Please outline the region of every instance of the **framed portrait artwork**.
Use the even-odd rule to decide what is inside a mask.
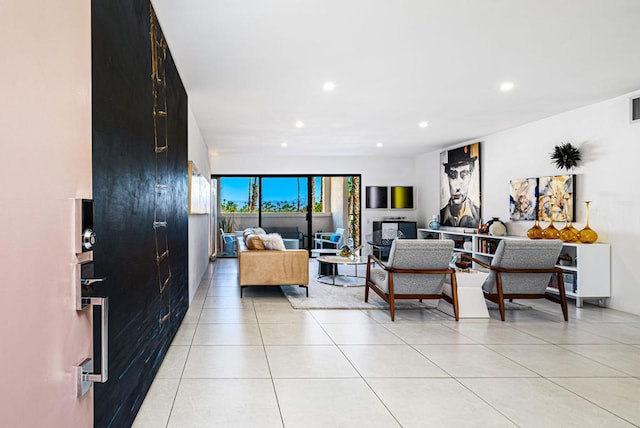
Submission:
[[[514,179],[510,181],[510,220],[518,221],[521,220],[535,220],[538,198],[538,178],[525,178],[523,179]]]
[[[366,198],[365,207],[369,209],[388,209],[388,186],[366,186]]]
[[[553,221],[574,221],[575,215],[575,195],[574,191],[575,179],[575,175],[559,175],[557,176],[547,176],[539,178],[538,215],[538,220],[543,221],[549,221],[553,218]]]
[[[481,162],[480,155],[480,142],[442,152],[440,156],[441,181],[440,186],[440,225],[447,226],[477,228],[481,218],[480,171]]]

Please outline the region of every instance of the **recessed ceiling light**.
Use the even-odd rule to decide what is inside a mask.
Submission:
[[[304,127],[304,123],[301,121],[297,121],[295,124],[295,125],[297,128],[301,128]]]
[[[323,86],[323,90],[326,92],[330,92],[334,90],[336,86],[334,82],[328,81],[329,82],[325,82]]]
[[[513,89],[514,87],[514,83],[509,81],[504,81],[500,86],[500,91],[505,92],[507,92]]]
[[[429,126],[428,122],[424,121],[422,121],[417,125],[421,128],[427,128]]]
[[[378,142],[377,144],[376,142],[376,147],[383,147],[383,143],[382,142]]]
[[[282,142],[281,145],[283,147],[287,147],[287,142]]]

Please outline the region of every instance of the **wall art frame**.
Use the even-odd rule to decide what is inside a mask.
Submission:
[[[188,210],[189,214],[206,214],[210,213],[211,201],[210,203],[211,191],[209,180],[202,175],[193,161],[189,160],[188,163]]]
[[[413,186],[390,186],[390,205],[391,209],[413,209],[414,207]]]
[[[481,219],[481,165],[480,142],[477,142],[446,151],[440,153],[440,222],[442,226],[477,228]]]
[[[538,185],[539,189],[537,214],[540,221],[574,221],[575,217],[575,175],[570,174],[566,175],[560,175],[539,177]]]
[[[538,205],[538,178],[532,178],[514,179],[510,180],[510,195],[509,206],[510,220],[515,221],[528,220],[532,221],[536,219],[536,213]]]
[[[365,204],[365,208],[370,209],[388,209],[388,186],[366,186],[365,189],[366,200]]]

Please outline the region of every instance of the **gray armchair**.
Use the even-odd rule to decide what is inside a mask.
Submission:
[[[365,302],[368,302],[369,288],[390,304],[391,321],[395,319],[395,299],[444,299],[452,304],[456,321],[459,319],[458,310],[457,285],[455,271],[449,265],[453,251],[454,243],[450,240],[394,240],[390,247],[388,262],[384,263],[374,256],[369,254],[368,259],[365,286]],[[450,276],[451,286],[451,298],[443,292],[446,275]]]
[[[482,286],[486,299],[498,304],[502,321],[505,321],[505,314],[504,299],[534,299],[545,298],[560,304],[565,321],[568,321],[567,299],[564,286],[562,270],[555,266],[562,247],[562,242],[558,240],[501,240],[490,265],[481,260],[466,255],[462,257],[471,260],[477,264],[490,270],[489,275]],[[555,280],[558,287],[558,296],[546,290],[550,279]]]

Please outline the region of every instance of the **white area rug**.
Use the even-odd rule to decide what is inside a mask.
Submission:
[[[388,304],[371,290],[369,294],[369,302],[364,302],[364,285],[356,286],[329,285],[318,281],[318,265],[316,259],[310,259],[309,270],[309,295],[308,299],[304,288],[296,286],[280,286],[283,292],[294,309],[388,309]],[[403,309],[434,309],[437,305],[437,300],[420,302],[416,300],[407,300],[405,301],[396,301],[396,308]],[[364,284],[364,277],[366,273],[366,265],[359,265],[357,271],[359,277],[344,276],[337,278],[336,284]],[[338,270],[339,275],[355,275],[355,270],[353,266],[339,265]],[[331,282],[331,276],[321,278],[322,281]]]
[[[280,286],[283,292],[294,309],[388,309],[388,304],[373,291],[369,292],[369,302],[364,302],[364,286],[354,286],[328,285],[318,281],[318,265],[316,259],[310,259],[309,272],[309,297],[306,297],[306,292],[304,288],[296,286]],[[436,309],[439,300],[425,300],[421,303],[417,300],[396,300],[396,309]],[[339,277],[338,282],[344,283],[348,282],[353,283],[364,284],[364,277],[366,273],[366,266],[362,265],[358,267],[358,275],[363,278]],[[338,268],[341,275],[354,275],[355,271],[353,266],[340,265]],[[506,309],[513,310],[531,309],[531,307],[515,303],[505,302]],[[498,306],[487,300],[488,310],[497,310]],[[323,281],[331,282],[331,277],[323,277]]]

